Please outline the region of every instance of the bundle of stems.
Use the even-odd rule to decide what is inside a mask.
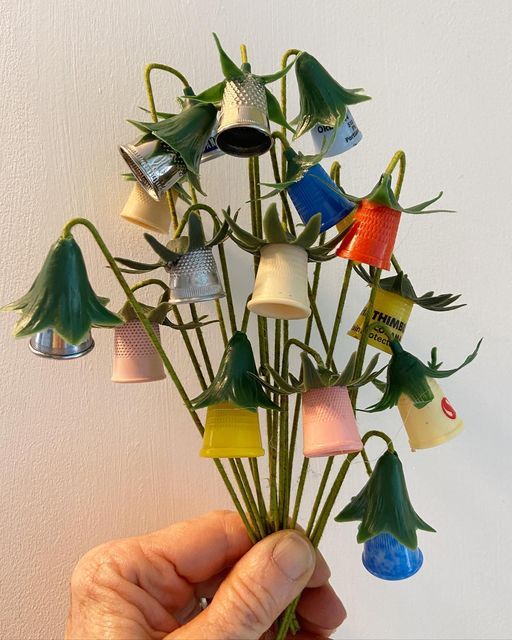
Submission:
[[[258,459],[212,459],[244,524],[253,543],[276,531],[297,526],[306,485],[308,480],[309,458],[303,458],[296,487],[292,487],[301,403],[300,394],[296,394],[294,405],[290,408],[288,396],[273,396],[281,411],[266,409],[269,490],[265,492]],[[306,323],[302,341],[289,335],[289,321],[257,316],[258,349],[260,370],[265,372],[265,365],[271,365],[283,378],[287,378],[290,347],[294,346],[318,356],[310,346],[314,327],[318,333],[325,356],[326,366],[336,372],[335,349],[354,264],[350,260],[346,264],[335,315],[331,326],[325,325],[317,305],[322,263],[316,263],[309,286],[309,299],[312,312]],[[338,494],[352,462],[360,455],[369,475],[372,469],[364,446],[362,451],[344,456],[340,461],[333,456],[327,458],[310,514],[304,521],[305,534],[314,546],[318,547]],[[200,435],[204,433],[204,426],[169,357],[162,346],[134,293],[144,282],[131,288],[93,223],[83,218],[75,218],[64,226],[63,237],[69,236],[74,225],[84,225],[92,234],[161,359]],[[247,331],[250,314],[246,308],[241,316],[236,311],[225,250],[221,242],[218,249],[223,282],[226,295],[224,304],[219,300],[214,301],[222,342],[227,345],[229,336],[238,330]],[[198,353],[187,331],[183,328],[180,333],[201,389],[205,390],[214,378],[214,369],[202,327],[194,328],[199,349]],[[260,158],[248,158],[248,172],[252,233],[262,237],[262,210],[260,198]],[[355,377],[359,376],[363,369],[374,303],[381,273],[378,269],[374,277],[356,357]],[[204,212],[215,217],[215,212],[207,204],[198,202],[195,190],[191,186],[190,195],[193,204],[180,221],[171,191],[166,194],[174,237],[181,236],[190,211]],[[270,151],[270,158],[276,183],[280,183],[286,169],[285,149],[287,132],[285,128],[273,133],[274,144]],[[160,70],[171,73],[188,87],[188,83],[181,73],[166,65],[150,64],[145,68],[145,83],[151,116],[154,122],[159,121],[151,81],[151,71]],[[294,601],[283,614],[276,627],[276,637],[280,640],[298,629]],[[390,173],[398,166],[395,194],[398,199],[405,171],[405,154],[397,150],[386,169]],[[282,224],[291,232],[295,232],[292,214],[286,191],[281,191]],[[378,431],[370,431],[362,436],[363,446],[373,436],[381,437],[392,452],[393,444],[387,435]],[[286,75],[281,80],[281,108],[286,118]],[[334,162],[330,171],[331,178],[339,185],[341,164]],[[298,54],[298,50],[290,49],[282,56],[282,68],[286,66],[289,57]],[[198,322],[197,306],[189,304],[192,321]],[[174,305],[173,313],[179,325],[184,322],[181,312]],[[350,398],[355,411],[357,389],[353,389]],[[278,141],[281,147],[281,163],[279,163],[276,148]],[[254,256],[254,273],[258,269],[259,256]],[[247,60],[246,48],[242,45],[242,62]],[[393,264],[398,273],[401,267],[393,256]]]

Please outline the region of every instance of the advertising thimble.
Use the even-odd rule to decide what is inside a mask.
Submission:
[[[434,447],[444,443],[456,436],[462,431],[464,424],[462,420],[445,396],[437,381],[431,378],[427,378],[428,384],[433,393],[434,397],[427,405],[420,409],[416,408],[408,396],[402,394],[398,401],[398,408],[408,436],[410,445],[412,450],[422,449]]]
[[[119,327],[114,328],[114,348],[112,381],[119,383],[141,383],[161,380],[165,378],[165,373],[162,362],[154,346],[139,320],[135,319],[127,322]],[[160,339],[159,324],[151,323],[152,328]]]
[[[334,182],[319,163],[309,169],[300,180],[288,187],[287,191],[301,219],[306,224],[316,213],[321,213],[321,226],[320,231],[324,232],[338,223],[352,212],[355,205],[342,195]]]
[[[185,254],[176,261],[167,265],[166,269],[170,275],[169,285],[170,289],[170,304],[197,303],[221,298],[225,296],[211,247],[204,247]]]
[[[128,199],[121,213],[121,217],[148,230],[164,234],[168,234],[170,226],[170,216],[168,207],[164,197],[162,200],[155,200],[141,187],[139,183],[135,183]]]
[[[153,199],[158,200],[179,180],[186,174],[186,167],[181,157],[168,146],[159,140],[153,139],[147,141],[143,140],[119,147],[121,154],[137,181]]]
[[[327,387],[323,388],[311,389],[302,394],[304,457],[317,457],[338,455],[361,451],[363,446],[348,393],[347,387]]]
[[[342,154],[349,149],[357,145],[362,140],[362,134],[349,110],[347,109],[346,116],[341,126],[336,129],[327,125],[317,124],[311,131],[314,146],[316,153],[319,153],[330,144],[323,157],[331,157]]]
[[[224,152],[218,147],[216,139],[217,133],[216,127],[212,132],[210,137],[209,137],[201,158],[201,163],[204,163],[224,155]]]
[[[241,408],[229,403],[220,403],[208,407],[203,438],[203,445],[200,453],[200,457],[219,458],[243,458],[258,457],[264,455],[264,451],[262,447],[258,413]]]
[[[218,129],[216,141],[219,148],[227,154],[239,157],[248,157],[261,155],[269,150],[272,145],[272,141],[268,117],[267,99],[264,84],[249,74],[242,80],[226,81],[218,124]]]
[[[357,262],[361,262],[377,268],[389,270],[391,266],[391,259],[398,230],[401,215],[399,211],[367,201],[363,201],[356,211],[353,224],[343,239],[336,253],[341,257]]]
[[[268,244],[261,249],[258,269],[251,299],[247,306],[251,312],[265,317],[289,320],[307,318],[311,312],[309,305],[307,268],[308,260],[307,252],[301,247],[287,244]]]
[[[413,550],[406,547],[397,540],[390,533],[382,533],[365,542],[362,557],[362,561],[365,568],[373,575],[381,579],[393,581],[409,578],[419,571],[423,563],[423,555],[420,549]]]
[[[393,292],[378,289],[376,294],[372,316],[370,321],[379,323],[386,326],[387,331],[397,340],[400,342],[403,336],[414,304],[411,300]],[[377,326],[371,328],[368,338],[368,344],[385,352],[390,354],[392,353],[386,333],[385,329]],[[349,335],[359,340],[361,336],[367,309],[366,305],[348,333]]]
[[[78,345],[74,345],[65,341],[54,329],[47,329],[33,335],[29,342],[29,347],[32,353],[39,356],[60,360],[64,360],[77,358],[87,354],[94,348],[94,341],[90,332],[88,334],[85,340]]]

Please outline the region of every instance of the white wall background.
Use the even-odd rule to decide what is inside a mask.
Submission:
[[[467,307],[455,313],[435,315],[417,308],[409,326],[406,345],[423,358],[434,343],[449,366],[462,360],[480,336],[486,336],[480,356],[474,364],[443,385],[467,423],[462,436],[440,448],[411,455],[397,413],[361,418],[361,428],[382,427],[396,437],[415,507],[439,532],[419,535],[426,563],[416,578],[396,584],[377,581],[362,569],[354,525],[331,524],[321,546],[333,569],[333,583],[344,600],[350,616],[337,638],[509,638],[512,631],[510,538],[511,534],[509,384],[512,242],[510,223],[512,52],[509,41],[512,3],[465,1],[260,2],[161,0],[7,0],[3,5],[0,66],[3,79],[0,121],[2,132],[1,176],[0,299],[2,305],[26,291],[64,221],[78,214],[95,221],[115,254],[150,257],[140,231],[117,217],[130,188],[118,176],[125,169],[115,147],[134,134],[126,122],[145,101],[141,72],[150,60],[171,64],[184,71],[198,91],[219,79],[218,61],[210,34],[215,29],[233,57],[246,41],[255,71],[268,72],[278,67],[282,51],[291,46],[312,51],[345,86],[364,86],[374,100],[353,109],[365,140],[342,158],[342,177],[349,192],[364,193],[371,188],[396,148],[406,149],[409,165],[402,202],[414,204],[445,188],[444,203],[459,212],[402,222],[397,253],[419,290],[463,292]],[[198,437],[170,383],[126,387],[110,383],[111,333],[96,331],[97,348],[89,357],[70,363],[54,363],[32,357],[25,341],[12,342],[10,334],[15,317],[1,317],[0,578],[1,638],[43,640],[62,636],[69,574],[81,553],[109,538],[138,534],[230,503],[211,463],[197,458]],[[204,167],[204,182],[212,206],[240,206],[246,199],[245,164],[228,157]],[[78,232],[94,287],[119,307],[123,297],[86,232]],[[338,260],[327,266],[320,306],[328,327],[343,266]],[[177,337],[168,331],[164,340],[191,394],[198,390]],[[154,76],[158,103],[163,110],[171,106],[179,85],[162,74]],[[354,468],[336,506],[340,507],[363,485],[364,473],[360,463]],[[368,295],[357,281],[350,290],[345,330]],[[233,270],[241,306],[251,286],[249,270]],[[308,483],[308,502],[312,497],[323,465],[315,461]],[[344,337],[336,354],[340,361],[357,345]],[[221,354],[216,329],[208,332],[216,359]],[[290,115],[297,110],[292,91]]]

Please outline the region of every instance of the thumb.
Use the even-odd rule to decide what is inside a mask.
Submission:
[[[286,530],[270,535],[251,548],[248,553],[239,560],[217,592],[211,604],[198,617],[166,638],[189,640],[203,638],[214,640],[257,640],[273,623],[284,610],[301,592],[306,586],[313,572],[316,561],[316,554],[310,542],[298,532],[293,530]]]

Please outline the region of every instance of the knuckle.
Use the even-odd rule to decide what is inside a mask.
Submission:
[[[126,555],[122,540],[102,544],[87,552],[78,562],[73,571],[71,578],[71,595],[82,600],[87,599],[96,600],[104,593],[105,589],[115,589],[121,578],[119,567],[120,556]]]

